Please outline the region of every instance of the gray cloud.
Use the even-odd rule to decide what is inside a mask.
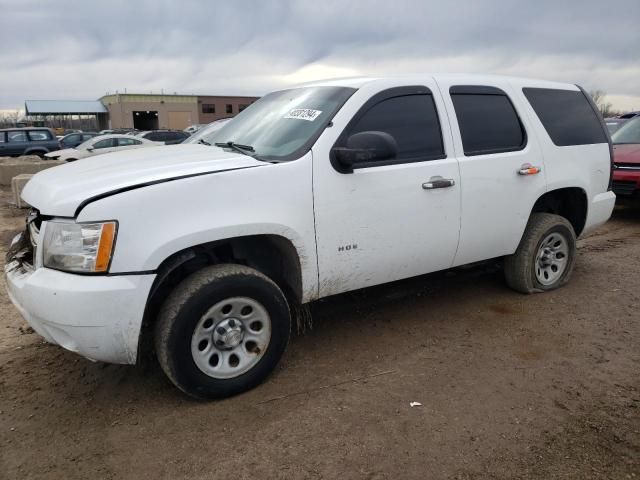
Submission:
[[[461,71],[511,74],[568,81],[606,90],[620,106],[640,108],[640,57],[638,53],[640,9],[639,0],[620,0],[614,3],[598,1],[502,0],[430,2],[421,0],[369,1],[296,1],[292,0],[246,1],[149,0],[96,2],[70,1],[0,0],[0,108],[20,106],[25,98],[96,98],[108,91],[160,91],[192,93],[259,94],[292,82],[310,80],[313,75],[414,73],[420,71]]]

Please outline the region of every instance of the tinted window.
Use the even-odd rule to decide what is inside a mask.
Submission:
[[[82,136],[82,140],[84,141],[88,140],[92,138],[97,135],[85,134],[83,134]]]
[[[526,141],[524,130],[515,110],[508,97],[503,94],[461,93],[452,93],[451,95],[460,129],[465,156],[513,151],[522,149]]]
[[[230,104],[226,104],[226,113],[229,114],[233,113],[233,106]]]
[[[164,141],[164,134],[160,132],[152,132],[144,136],[147,140],[154,141]]]
[[[44,141],[52,139],[48,131],[40,130],[34,130],[28,132],[29,139],[32,141]]]
[[[62,140],[62,144],[65,146],[70,145],[76,145],[80,143],[81,141],[82,136],[78,134],[73,134],[66,137]]]
[[[131,138],[118,138],[117,140],[118,146],[125,146],[138,145],[142,143],[138,140]]]
[[[608,141],[599,119],[585,95],[580,91],[574,91],[550,89],[524,88],[523,92],[539,118],[554,144],[560,146],[578,145],[604,143]]]
[[[11,131],[7,133],[8,141],[8,142],[12,143],[27,142],[27,137],[26,132],[22,131]]]
[[[5,143],[5,132],[0,132],[0,143]]]
[[[398,149],[397,160],[424,160],[444,157],[444,151],[439,121],[432,95],[426,94],[417,94],[388,98],[374,105],[349,129],[349,135],[366,131],[381,131],[392,135],[396,140]]]
[[[215,108],[215,104],[203,104],[202,107],[202,112],[204,113],[208,113],[212,114],[216,112]]]
[[[115,144],[116,140],[117,139],[110,138],[112,139],[107,139],[101,140],[95,143],[93,146],[94,149],[108,148],[116,146]]]

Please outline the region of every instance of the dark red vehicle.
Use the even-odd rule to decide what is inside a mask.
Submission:
[[[628,121],[617,131],[612,135],[612,139],[614,146],[614,158],[613,191],[621,199],[627,198],[629,199],[640,200],[640,117],[636,117]]]

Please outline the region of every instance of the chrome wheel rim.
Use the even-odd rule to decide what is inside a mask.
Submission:
[[[227,379],[239,376],[253,368],[260,360],[266,351],[271,337],[271,321],[266,309],[256,300],[246,297],[232,297],[219,302],[209,309],[200,319],[193,333],[191,344],[191,351],[194,362],[201,371],[212,378],[221,379]]]
[[[554,232],[545,237],[540,246],[536,255],[535,264],[535,272],[538,282],[543,285],[548,286],[556,282],[563,274],[568,264],[569,247],[568,242],[562,233]]]

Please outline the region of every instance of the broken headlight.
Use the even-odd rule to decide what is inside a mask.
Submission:
[[[51,221],[46,224],[42,246],[43,252],[43,263],[45,267],[76,273],[104,273],[108,271],[112,255],[117,228],[117,222],[89,223],[76,223]]]

